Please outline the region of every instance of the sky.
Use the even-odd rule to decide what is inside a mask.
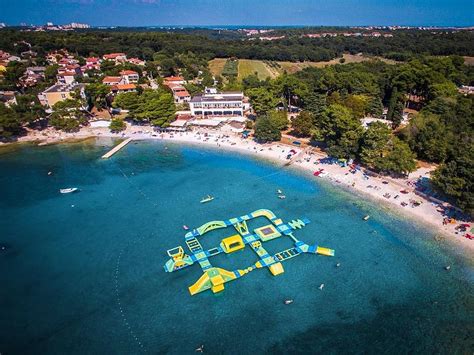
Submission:
[[[474,26],[474,0],[258,0],[0,0],[0,21],[10,25],[16,25],[21,23],[34,24],[44,24],[48,22],[59,24],[74,22],[88,23],[92,26],[159,26],[176,25],[199,26],[226,25],[260,25],[264,26],[307,25],[326,25],[345,26],[368,25],[455,26]]]

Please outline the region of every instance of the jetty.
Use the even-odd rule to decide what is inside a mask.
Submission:
[[[107,159],[109,158],[120,150],[124,147],[131,141],[133,140],[133,138],[129,138],[127,139],[116,146],[112,148],[112,149],[102,156],[102,159]]]

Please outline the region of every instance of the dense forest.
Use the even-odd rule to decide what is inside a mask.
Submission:
[[[32,44],[32,49],[40,54],[50,51],[64,48],[81,56],[98,55],[113,52],[125,52],[130,56],[150,60],[156,52],[171,54],[192,52],[206,59],[218,57],[232,57],[248,59],[291,61],[326,61],[341,56],[342,52],[357,53],[361,52],[401,60],[407,59],[414,55],[459,55],[474,56],[474,33],[470,31],[440,32],[434,33],[418,30],[392,31],[393,37],[347,37],[303,38],[297,33],[290,32],[283,40],[263,41],[259,39],[250,40],[236,31],[191,30],[174,32],[117,30],[95,30],[68,32],[28,32],[2,28],[0,32],[0,48],[15,54],[27,49],[21,42],[25,41]]]

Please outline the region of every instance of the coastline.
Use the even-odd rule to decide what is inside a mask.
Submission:
[[[474,253],[474,241],[464,238],[461,233],[456,234],[455,226],[459,223],[443,225],[443,217],[435,204],[414,193],[412,188],[408,186],[407,182],[415,180],[414,176],[408,179],[400,179],[373,177],[365,177],[361,171],[351,175],[348,167],[342,167],[336,164],[314,164],[317,160],[327,156],[318,152],[306,152],[300,147],[286,145],[279,142],[260,144],[248,139],[244,139],[234,133],[205,130],[192,131],[173,133],[156,133],[149,127],[132,126],[122,133],[111,133],[108,128],[84,128],[76,133],[65,133],[52,130],[32,133],[18,139],[17,143],[28,142],[35,143],[39,146],[61,143],[68,143],[86,140],[92,138],[110,138],[121,139],[132,138],[136,140],[157,140],[211,147],[215,149],[230,150],[273,162],[287,168],[294,168],[308,175],[321,168],[325,170],[326,176],[312,178],[326,180],[334,186],[340,188],[349,193],[355,193],[359,196],[381,204],[401,217],[405,216],[414,222],[433,228],[433,234],[449,243],[454,247],[469,255]],[[402,206],[401,202],[407,202],[411,199],[422,202],[418,207]],[[290,165],[288,165],[287,155],[290,150],[296,151]],[[408,190],[409,194],[399,194],[402,188]],[[383,194],[389,194],[391,198],[386,198]],[[0,146],[10,146],[9,142]]]

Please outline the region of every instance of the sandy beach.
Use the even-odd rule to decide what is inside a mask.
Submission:
[[[17,142],[38,142],[39,146],[92,137],[134,138],[138,140],[147,139],[152,139],[203,145],[220,149],[232,150],[270,160],[283,166],[291,162],[290,167],[302,169],[307,173],[312,175],[316,171],[324,169],[321,175],[313,179],[324,179],[346,190],[356,192],[362,196],[366,196],[413,220],[431,227],[437,238],[443,238],[469,254],[474,252],[474,240],[465,239],[463,232],[459,232],[454,228],[461,223],[467,223],[474,227],[472,221],[458,221],[454,224],[443,224],[443,215],[438,210],[440,206],[414,193],[413,183],[421,176],[428,176],[429,171],[425,169],[420,169],[410,174],[408,178],[401,179],[367,176],[360,170],[352,174],[349,167],[342,167],[337,164],[323,164],[318,161],[328,156],[313,149],[305,149],[280,143],[259,144],[250,139],[243,139],[240,134],[211,130],[201,129],[193,131],[170,133],[164,133],[154,132],[150,126],[129,126],[126,131],[117,134],[111,133],[108,128],[93,128],[86,127],[75,133],[66,133],[48,129],[40,132],[36,131],[31,131],[25,136],[19,138]],[[291,151],[295,152],[290,160],[286,158]],[[415,206],[409,201],[418,201],[419,205]],[[401,193],[402,190],[409,193]]]

